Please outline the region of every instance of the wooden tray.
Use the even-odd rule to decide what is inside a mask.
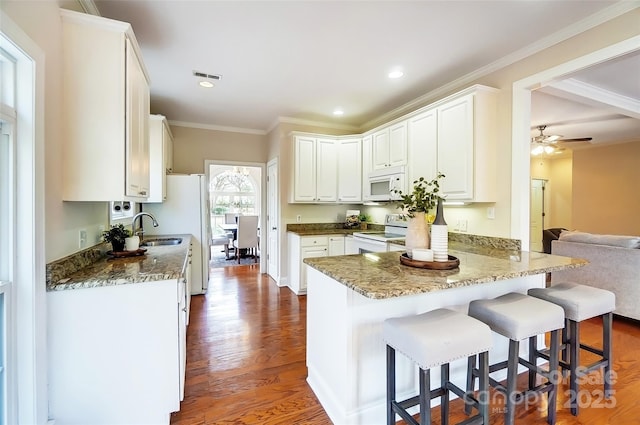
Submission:
[[[448,261],[444,262],[434,262],[414,260],[406,255],[408,254],[404,253],[400,256],[400,263],[411,267],[438,270],[449,270],[457,268],[459,266],[460,262],[458,258],[450,255],[448,255]]]
[[[130,257],[139,256],[140,256],[145,254],[147,250],[144,248],[139,248],[138,250],[132,251],[121,251],[117,252],[109,251],[106,253],[114,258]]]

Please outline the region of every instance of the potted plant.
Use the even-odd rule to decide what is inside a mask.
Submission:
[[[446,177],[439,171],[435,179],[427,181],[423,176],[413,182],[414,186],[412,192],[404,194],[400,189],[392,191],[400,197],[396,207],[403,210],[403,216],[409,218],[405,243],[407,250],[407,255],[412,258],[412,250],[415,248],[429,248],[430,244],[429,231],[427,221],[427,213],[434,208],[442,197],[440,195],[439,183],[440,179]]]
[[[105,242],[110,242],[112,246],[112,252],[120,252],[124,251],[125,241],[127,237],[131,236],[131,231],[125,228],[123,224],[119,224],[115,225],[112,225],[110,229],[102,233],[102,237]]]
[[[360,229],[362,230],[366,230],[368,226],[368,222],[370,221],[370,216],[364,213],[361,213],[358,218],[360,223]]]

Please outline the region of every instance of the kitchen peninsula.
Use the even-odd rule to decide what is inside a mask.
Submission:
[[[367,424],[385,422],[385,346],[382,336],[382,322],[388,318],[418,314],[442,307],[449,307],[466,313],[468,303],[473,299],[492,298],[510,292],[526,293],[527,289],[545,286],[545,273],[585,265],[584,260],[516,250],[496,249],[451,242],[449,254],[460,259],[460,266],[452,270],[440,271],[415,268],[402,265],[399,260],[400,252],[388,252],[306,259],[308,288],[307,297],[307,352],[308,382],[333,422],[337,424]],[[403,399],[416,394],[417,382],[413,363],[402,356],[396,356],[398,398]],[[451,363],[451,378],[457,384],[463,388],[466,372],[466,359]],[[491,362],[506,359],[507,343],[494,336],[494,346],[491,352]],[[439,370],[433,370],[432,382],[439,383]]]

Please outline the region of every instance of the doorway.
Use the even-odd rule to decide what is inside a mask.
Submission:
[[[512,237],[521,240],[523,247],[530,247],[530,189],[531,169],[529,148],[531,116],[531,91],[558,79],[566,78],[574,73],[619,57],[632,53],[640,51],[640,36],[635,36],[628,39],[570,61],[520,80],[513,83],[512,112],[512,152],[511,219],[512,226],[511,231]]]
[[[256,163],[224,162],[220,161],[205,161],[205,167],[208,185],[209,205],[208,217],[212,234],[210,249],[211,253],[210,268],[216,268],[252,264],[258,261],[262,273],[263,265],[260,241],[260,234],[262,219],[264,215],[264,165]],[[258,237],[257,248],[249,250],[235,250],[233,242],[237,239],[238,229],[229,228],[237,224],[237,216],[257,216],[258,223],[257,227]]]
[[[530,251],[535,252],[543,252],[543,231],[546,225],[545,220],[545,192],[546,180],[542,179],[532,179],[531,182],[530,201],[531,205],[530,228]]]

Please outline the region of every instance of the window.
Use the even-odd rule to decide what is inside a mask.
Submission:
[[[257,193],[257,188],[248,167],[215,166],[211,166],[212,170],[209,188],[211,204],[211,209],[210,214],[213,233],[219,231],[218,225],[224,223],[224,215],[227,213],[236,213],[246,215],[259,215],[259,205]]]
[[[15,371],[15,365],[10,347],[15,347],[14,334],[13,297],[12,292],[15,249],[14,251],[15,207],[14,189],[15,183],[14,171],[15,150],[13,129],[15,125],[16,112],[13,107],[14,103],[15,61],[6,51],[0,49],[0,200],[0,423],[9,423],[9,410],[14,401],[9,398],[10,390],[13,386],[13,375]]]

